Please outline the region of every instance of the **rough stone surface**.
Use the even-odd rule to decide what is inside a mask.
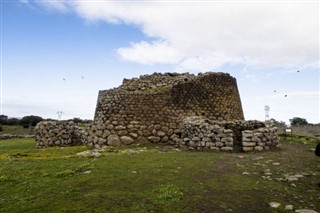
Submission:
[[[108,145],[113,146],[120,146],[121,144],[121,143],[120,139],[118,135],[112,134],[114,135],[110,135],[107,140],[108,141]]]
[[[128,79],[124,79],[122,85],[114,89],[98,91],[99,93],[92,130],[90,136],[94,144],[98,144],[99,140],[94,140],[95,137],[106,139],[109,137],[100,133],[106,130],[110,131],[115,130],[112,134],[116,134],[120,137],[124,136],[129,137],[136,143],[140,135],[147,138],[149,142],[156,143],[168,143],[172,142],[170,139],[173,133],[178,133],[182,122],[186,117],[193,116],[199,116],[214,120],[243,120],[244,118],[239,94],[235,78],[226,73],[215,73],[210,72],[202,74],[196,75],[186,73],[182,74],[174,73],[164,73],[166,74],[155,73],[151,75],[144,75],[139,78]],[[226,138],[224,142],[229,142],[229,147],[232,140]],[[223,134],[230,134],[229,130]]]
[[[225,121],[219,122],[194,116],[186,118],[183,120],[181,128],[181,138],[176,141],[176,145],[190,147],[194,149],[200,150],[209,148],[210,150],[233,151],[236,144],[240,150],[235,151],[242,151],[246,152],[255,150],[260,151],[269,148],[276,148],[279,142],[276,133],[276,128],[263,124],[257,121]],[[260,131],[267,132],[256,137],[269,142],[262,145],[261,143],[253,141],[251,136]]]
[[[119,139],[121,139],[122,144],[127,145],[134,143],[134,141],[131,137],[125,136],[123,136]]]
[[[197,75],[172,73],[145,75],[131,79],[124,79],[122,85],[113,89],[99,91],[94,120],[90,126],[83,128],[71,122],[40,122],[36,128],[36,147],[63,146],[81,144],[87,144],[97,148],[105,145],[114,146],[151,143],[165,143],[179,147],[187,147],[191,150],[234,151],[260,151],[277,147],[278,139],[276,134],[277,128],[258,121],[244,121],[241,102],[235,78],[226,73],[215,73],[210,72]]]
[[[319,213],[315,211],[314,210],[306,209],[305,209],[299,209],[294,211],[297,213]]]
[[[42,121],[37,124],[35,128],[35,132],[36,146],[38,148],[42,148],[54,146],[69,146],[83,144],[87,143],[88,132],[85,127],[81,127],[71,121]],[[90,128],[89,126],[86,128]]]

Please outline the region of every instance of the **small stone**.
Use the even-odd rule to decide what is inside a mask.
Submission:
[[[276,166],[280,165],[280,163],[278,162],[274,162],[276,163],[271,163]]]
[[[271,208],[277,208],[282,204],[275,202],[270,202],[269,205]]]
[[[138,138],[138,134],[134,133],[130,133],[129,135],[134,138]]]
[[[84,174],[90,174],[91,173],[90,169],[89,171],[85,171]]]
[[[125,126],[119,125],[120,126],[116,126],[115,129],[116,130],[125,130],[127,128]]]
[[[250,173],[248,172],[244,172],[241,174],[246,175],[250,175]]]
[[[135,171],[132,171],[133,174],[137,174],[139,172]]]
[[[260,146],[256,146],[254,149],[258,151],[262,151],[263,149],[264,148]]]
[[[102,155],[98,152],[92,152],[91,156],[97,158],[101,156]]]
[[[148,140],[152,142],[153,143],[158,143],[160,141],[160,137],[159,137],[152,136],[148,137]]]
[[[293,210],[293,205],[286,205],[285,208],[285,210]]]
[[[314,210],[304,209],[303,209],[299,209],[294,211],[297,213],[319,213],[315,211]]]
[[[140,138],[136,139],[136,143],[139,144],[147,144],[149,142],[147,138],[145,137],[138,137]]]
[[[158,131],[157,134],[159,137],[162,137],[166,135],[163,131]]]

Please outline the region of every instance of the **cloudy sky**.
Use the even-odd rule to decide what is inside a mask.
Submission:
[[[211,71],[227,72],[236,77],[246,119],[265,120],[265,104],[270,107],[270,118],[289,123],[290,118],[301,117],[312,123],[320,123],[319,100],[320,93],[319,80],[319,1],[290,1],[286,0],[272,1],[263,0],[249,1],[178,1],[80,1],[62,0],[38,1],[28,0],[1,0],[1,113],[13,117],[20,117],[33,114],[48,118],[58,118],[57,111],[63,111],[62,119],[77,117],[84,119],[93,119],[98,91],[119,86],[123,79],[156,72],[188,72],[196,74],[200,72]]]

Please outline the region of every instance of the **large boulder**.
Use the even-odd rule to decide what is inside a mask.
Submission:
[[[122,144],[127,145],[134,143],[134,141],[131,137],[127,136],[123,136],[119,139],[121,139]]]
[[[114,134],[110,134],[112,135],[109,135],[107,141],[108,141],[107,144],[111,146],[121,146],[121,142],[119,136]]]

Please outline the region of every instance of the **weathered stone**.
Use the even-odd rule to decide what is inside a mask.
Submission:
[[[169,141],[169,137],[167,136],[165,136],[161,138],[161,142],[168,142]]]
[[[160,142],[160,137],[153,136],[149,136],[151,137],[148,137],[148,140],[153,143],[157,143]]]
[[[138,138],[139,135],[135,133],[130,133],[129,135],[133,138]]]
[[[120,130],[119,132],[118,130],[118,135],[120,136],[124,136],[128,135],[128,131],[124,130]]]
[[[118,131],[121,130],[125,130],[127,128],[125,126],[119,125],[120,126],[116,126],[114,129]]]
[[[221,150],[224,151],[233,151],[233,147],[221,147]]]
[[[157,134],[157,136],[162,137],[166,135],[166,133],[162,131],[158,131]]]
[[[108,145],[113,146],[121,146],[121,142],[119,136],[114,134],[113,134],[109,136],[108,137],[107,141]]]
[[[263,147],[259,146],[255,146],[254,149],[254,150],[261,151],[263,150]]]
[[[241,144],[245,147],[252,147],[256,146],[256,143],[254,142],[244,142]]]
[[[244,152],[253,151],[254,147],[242,147],[242,148]]]
[[[99,138],[98,143],[99,145],[103,145],[108,141],[106,139],[100,138]]]
[[[140,137],[138,138],[134,141],[138,144],[145,144],[149,143],[148,139],[145,137]]]
[[[154,128],[156,130],[160,130],[161,128],[161,126],[159,125],[155,125]]]
[[[308,209],[298,209],[294,211],[297,213],[318,213],[316,211]]]
[[[134,143],[134,141],[131,137],[127,136],[122,136],[120,137],[122,144],[127,145]]]

